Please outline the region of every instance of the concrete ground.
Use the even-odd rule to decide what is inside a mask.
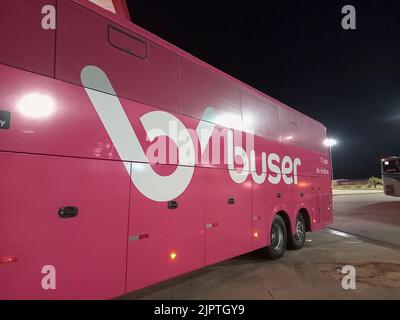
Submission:
[[[364,190],[362,189],[357,190],[355,189],[333,189],[333,194],[334,196],[347,195],[357,195],[376,194],[382,194],[384,193],[383,190],[377,189],[379,190],[371,189]]]
[[[359,195],[334,197],[335,213],[335,221],[331,228],[359,235],[355,236],[326,229],[308,235],[305,247],[299,251],[287,251],[282,259],[275,261],[266,260],[263,249],[203,269],[127,295],[120,299],[294,299],[400,299],[400,199],[386,197],[382,195]],[[341,286],[342,277],[341,270],[344,265],[353,265],[356,269],[357,286],[355,290],[344,290]]]

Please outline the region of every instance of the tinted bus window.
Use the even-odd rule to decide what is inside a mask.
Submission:
[[[282,142],[288,145],[299,147],[317,152],[325,153],[326,149],[324,146],[324,141],[326,138],[326,132],[324,126],[318,122],[293,110],[284,108],[280,108],[279,112],[281,129],[281,136]]]
[[[391,173],[396,172],[400,172],[400,165],[399,160],[385,160],[383,163],[383,172]]]
[[[54,76],[54,58],[55,36],[55,30],[50,28],[43,28],[42,21],[46,15],[42,13],[42,9],[45,13],[48,13],[47,8],[55,8],[56,4],[55,0],[14,0],[10,1],[1,1],[0,19],[1,23],[0,34],[0,38],[3,44],[0,51],[0,63],[12,66],[40,74],[52,77]]]
[[[80,73],[85,66],[92,65],[99,67],[108,75],[113,84],[118,96],[177,112],[179,111],[178,92],[177,58],[175,54],[152,42],[135,32],[135,25],[130,29],[117,25],[103,16],[89,9],[71,1],[60,1],[58,11],[57,46],[56,78],[81,85]],[[101,87],[93,87],[93,89],[102,91]]]
[[[254,134],[265,138],[277,141],[280,141],[279,118],[279,109],[270,101],[262,97],[258,97],[253,94],[248,93],[242,90],[242,102],[243,126],[245,131],[250,132],[249,130],[254,130]]]
[[[188,61],[181,59],[179,65],[181,104],[181,113],[200,119],[204,111],[207,107],[211,107],[216,111],[217,117],[214,119],[204,119],[230,128],[241,129],[242,125],[240,99],[240,91],[238,87],[228,80],[224,79],[219,76]]]

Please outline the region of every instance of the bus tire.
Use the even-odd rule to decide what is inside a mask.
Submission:
[[[270,239],[270,244],[267,248],[267,255],[271,260],[275,260],[281,258],[284,254],[286,248],[287,242],[287,232],[284,220],[278,214],[274,219],[271,226]]]
[[[288,243],[288,247],[293,250],[298,250],[302,248],[305,242],[306,234],[306,225],[304,217],[302,213],[298,213],[296,220],[294,234],[290,234]]]

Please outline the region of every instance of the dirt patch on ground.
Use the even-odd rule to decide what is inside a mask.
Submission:
[[[385,288],[400,288],[400,264],[395,263],[381,262],[374,261],[370,262],[356,264],[352,263],[337,263],[330,267],[330,268],[326,265],[322,267],[322,272],[327,273],[331,276],[337,281],[341,281],[345,275],[341,273],[343,266],[347,265],[351,265],[355,267],[356,271],[356,278],[357,286],[368,288],[376,287]]]

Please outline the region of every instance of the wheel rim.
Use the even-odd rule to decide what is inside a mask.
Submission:
[[[279,225],[274,225],[271,232],[271,242],[272,246],[276,251],[280,251],[283,245],[283,231],[281,226]]]
[[[299,219],[296,222],[296,232],[295,236],[297,240],[299,240],[303,238],[305,234],[305,226],[303,222]]]

